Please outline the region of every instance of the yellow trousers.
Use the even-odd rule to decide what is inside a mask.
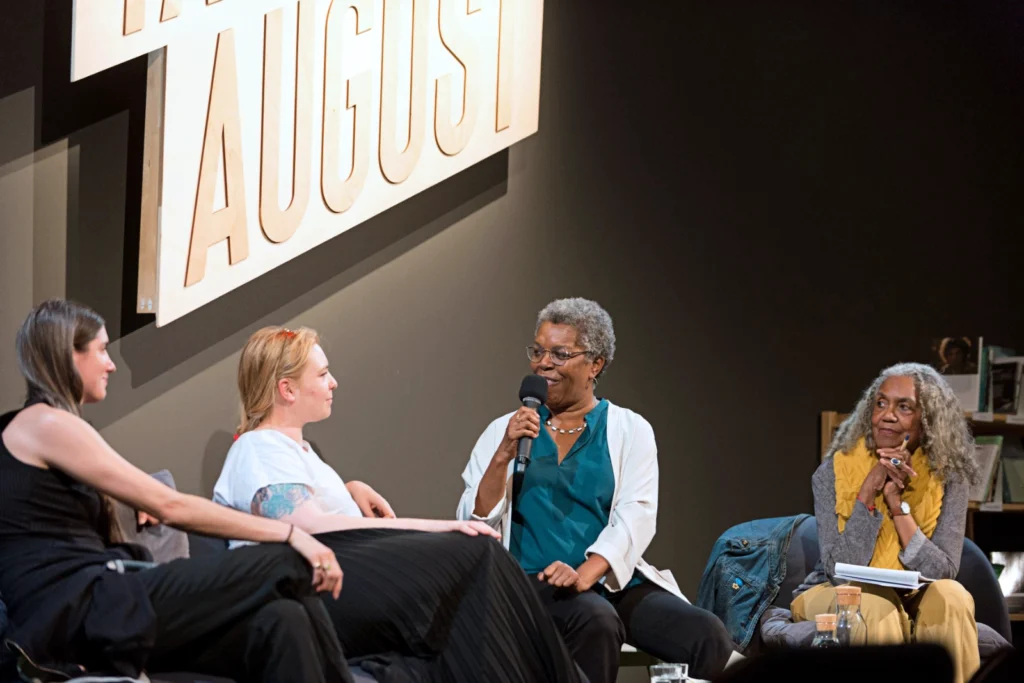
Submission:
[[[954,665],[955,683],[963,683],[971,678],[980,666],[977,626],[974,616],[975,608],[973,598],[962,585],[953,580],[938,580],[918,591],[899,593],[893,589],[869,584],[853,583],[862,588],[861,611],[866,623],[869,644],[896,644],[916,641],[936,643],[945,647],[952,657]],[[816,615],[834,610],[835,591],[831,584],[826,583],[815,586],[799,596],[791,603],[793,621],[813,621]]]

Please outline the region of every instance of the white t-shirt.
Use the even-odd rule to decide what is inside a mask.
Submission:
[[[307,442],[302,446],[288,436],[274,429],[262,429],[245,433],[236,440],[230,449],[214,490],[214,502],[250,513],[253,497],[261,488],[278,484],[301,484],[309,487],[313,492],[314,501],[327,513],[361,517],[361,512],[342,480],[335,470],[321,460]],[[232,548],[240,544],[232,541]]]

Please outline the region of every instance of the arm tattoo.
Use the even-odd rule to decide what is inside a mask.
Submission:
[[[250,508],[252,514],[273,519],[279,519],[293,513],[297,508],[313,497],[313,491],[309,486],[302,484],[277,484],[264,487],[258,490],[252,500]]]

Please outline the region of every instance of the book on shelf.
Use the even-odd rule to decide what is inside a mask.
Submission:
[[[1010,357],[992,361],[989,386],[991,387],[991,412],[995,414],[1012,415],[1017,415],[1019,411],[1019,392],[1022,362],[1024,358],[1018,357]]]
[[[979,371],[979,398],[977,411],[983,413],[993,413],[993,404],[992,375],[991,371],[993,363],[1015,355],[1015,351],[1011,348],[989,344],[985,344],[981,347]]]
[[[1003,468],[1003,488],[1004,502],[1009,503],[1024,503],[1024,458],[1008,458],[1001,461]]]
[[[1000,453],[1000,462],[1002,466],[1003,482],[1002,490],[1004,503],[1024,503],[1024,446],[1020,438],[1008,436]]]
[[[956,395],[965,411],[986,411],[988,404],[988,392],[981,393],[982,374],[987,377],[988,372],[982,373],[982,355],[983,337],[974,338],[962,336],[933,339],[931,346],[931,364],[944,376]]]
[[[904,570],[894,570],[842,563],[835,563],[835,577],[842,580],[859,582],[902,589],[915,590],[934,580],[921,576],[920,572]]]
[[[979,468],[979,478],[978,483],[972,485],[969,490],[969,501],[982,503],[991,502],[1004,438],[1001,434],[990,436],[979,436],[975,438],[975,458]]]
[[[1016,613],[1018,614],[1024,612],[1024,593],[1013,593],[1005,597],[1007,604],[1008,611],[1012,614]]]
[[[1004,486],[1004,478],[1002,462],[1000,457],[996,464],[994,481],[987,501],[982,503],[978,508],[982,511],[994,511],[998,512],[1002,511],[1004,502],[1003,490]]]

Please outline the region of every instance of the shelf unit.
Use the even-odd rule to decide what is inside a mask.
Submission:
[[[1004,503],[1002,506],[1002,512],[1024,512],[1024,503]],[[968,511],[980,511],[981,504],[975,501],[973,501],[968,503]],[[1001,512],[996,510],[992,510],[988,512]]]
[[[965,413],[966,418],[973,424],[1000,424],[1024,428],[1024,416],[986,413],[974,413],[969,411]]]

